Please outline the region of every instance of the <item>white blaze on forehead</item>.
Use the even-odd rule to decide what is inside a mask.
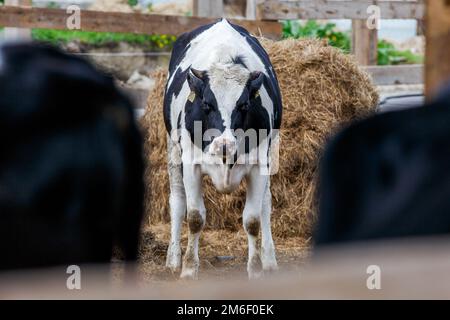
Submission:
[[[208,72],[210,87],[216,99],[219,112],[220,112],[226,128],[230,128],[231,124],[231,115],[236,106],[237,101],[241,97],[250,75],[250,71],[241,65],[232,62],[224,63],[219,62],[212,65]]]

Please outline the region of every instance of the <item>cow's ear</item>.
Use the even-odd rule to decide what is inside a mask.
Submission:
[[[200,96],[202,96],[205,84],[206,76],[206,71],[201,71],[190,68],[189,73],[188,71],[187,79],[190,89]]]
[[[255,71],[250,74],[249,83],[249,87],[250,97],[255,97],[258,93],[263,83],[264,79],[264,73],[259,71]]]

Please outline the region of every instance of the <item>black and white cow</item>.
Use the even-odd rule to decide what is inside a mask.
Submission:
[[[205,223],[206,212],[202,194],[202,175],[209,175],[217,190],[226,193],[235,190],[243,179],[247,178],[247,194],[243,217],[244,227],[248,235],[249,250],[247,271],[251,279],[260,276],[259,264],[266,271],[278,269],[270,226],[271,204],[270,179],[272,153],[277,142],[282,110],[281,97],[276,76],[267,54],[258,41],[244,29],[224,19],[216,23],[204,26],[183,35],[176,41],[171,59],[164,103],[164,118],[169,137],[168,141],[171,221],[171,242],[168,250],[166,266],[173,270],[181,268],[180,234],[182,222],[186,214],[189,228],[188,246],[183,260],[181,278],[197,278],[199,264],[198,245],[200,233]],[[257,239],[260,229],[262,234],[261,257],[257,246]]]

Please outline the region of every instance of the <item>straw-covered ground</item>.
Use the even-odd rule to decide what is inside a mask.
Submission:
[[[246,278],[247,237],[242,227],[240,231],[235,232],[227,230],[208,230],[202,233],[199,247],[200,263],[199,279],[205,279],[224,280],[232,278]],[[167,247],[170,239],[170,225],[161,223],[146,227],[143,234],[140,256],[140,270],[144,280],[153,282],[178,280],[180,274],[174,274],[165,267],[165,260]],[[310,240],[302,237],[293,237],[285,239],[275,237],[275,242],[277,250],[277,255],[280,271],[290,271],[297,270],[306,260],[309,254]],[[187,242],[187,226],[185,225],[183,229],[182,242],[182,249],[186,248]]]
[[[304,258],[317,216],[315,194],[318,163],[325,143],[335,132],[352,121],[365,117],[374,112],[378,101],[378,94],[368,75],[360,69],[352,57],[318,40],[287,40],[275,42],[264,39],[260,39],[272,62],[278,78],[283,98],[283,119],[281,131],[279,172],[272,177],[271,187],[273,199],[272,230],[277,243],[277,249],[281,267],[295,265]],[[160,70],[153,75],[156,81],[154,89],[150,92],[147,109],[141,122],[145,140],[145,152],[148,163],[145,179],[148,188],[146,198],[147,230],[153,230],[145,233],[147,245],[143,247],[143,256],[144,271],[150,278],[154,276],[170,278],[174,277],[163,270],[165,252],[169,239],[169,210],[168,203],[169,191],[166,152],[166,133],[162,116],[162,104],[167,72]],[[208,179],[204,180],[204,195],[207,212],[206,232],[202,236],[200,254],[203,269],[218,270],[230,268],[245,269],[246,239],[242,226],[242,214],[245,198],[245,181],[235,193],[225,195],[217,193]],[[230,260],[224,261],[216,256],[233,256]],[[291,257],[295,263],[289,263]]]

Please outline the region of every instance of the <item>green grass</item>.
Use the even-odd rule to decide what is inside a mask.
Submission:
[[[337,47],[348,53],[350,52],[351,46],[350,35],[347,33],[336,31],[336,25],[332,23],[320,24],[314,20],[310,20],[303,24],[297,20],[288,20],[283,22],[283,38],[316,38],[327,39],[330,45]]]
[[[55,45],[67,43],[71,41],[77,40],[83,43],[93,45],[101,45],[109,43],[125,42],[149,47],[155,49],[159,49],[170,50],[172,47],[176,37],[171,35],[147,35],[123,33],[99,32],[75,31],[41,29],[40,29],[32,29],[32,40],[50,43]]]

